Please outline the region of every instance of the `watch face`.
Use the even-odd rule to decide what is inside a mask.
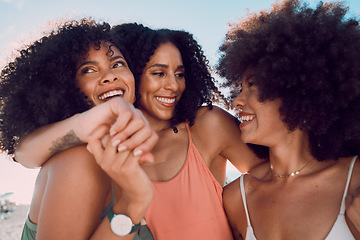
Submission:
[[[120,236],[124,236],[130,233],[131,230],[133,225],[131,219],[127,216],[122,214],[118,214],[113,217],[110,224],[111,226],[112,231],[117,235]]]

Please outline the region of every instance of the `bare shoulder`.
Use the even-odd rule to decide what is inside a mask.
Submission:
[[[229,137],[236,137],[238,140],[241,135],[236,118],[222,108],[215,106],[213,106],[211,110],[209,107],[202,107],[198,110],[196,119],[195,123],[192,127],[193,131],[201,135],[205,134],[208,139],[216,139],[216,141],[230,141]]]
[[[206,107],[202,107],[198,110],[196,118],[196,123],[197,121],[201,122],[201,125],[205,123],[214,125],[225,121],[231,121],[236,125],[237,125],[237,121],[235,117],[225,110],[217,106],[212,106],[212,108]]]
[[[242,239],[245,230],[246,234],[247,221],[240,188],[240,177],[224,187],[223,196],[223,202],[225,211],[233,234],[236,239]]]
[[[241,200],[240,182],[240,178],[238,178],[236,179],[224,187],[223,194],[224,205],[232,205],[232,204]]]
[[[239,178],[224,187],[223,196],[223,202],[225,211],[232,226],[234,223],[238,221],[238,213],[241,212],[242,201],[241,196],[240,186],[239,183],[240,183]]]

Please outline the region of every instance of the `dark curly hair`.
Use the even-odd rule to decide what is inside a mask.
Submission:
[[[358,123],[360,114],[360,37],[359,20],[353,17],[347,17],[348,8],[342,2],[328,3],[320,2],[314,10],[299,0],[287,0],[281,3],[274,5],[272,11],[255,14],[237,24],[233,25],[227,34],[224,42],[220,48],[222,55],[217,66],[219,74],[227,79],[224,85],[235,89],[239,89],[241,78],[247,70],[251,70],[255,77],[255,82],[259,90],[259,101],[273,100],[279,98],[283,101],[279,110],[284,122],[290,131],[297,129],[308,131],[309,135],[310,148],[312,155],[320,161],[358,154],[360,145],[360,124]]]
[[[112,38],[115,43],[119,41],[125,42],[128,52],[127,58],[131,69],[135,78],[135,86],[138,87],[140,79],[146,64],[154,53],[158,46],[164,43],[170,42],[178,48],[181,54],[185,69],[185,74],[186,88],[179,102],[175,108],[174,115],[171,121],[174,126],[186,120],[192,125],[194,122],[198,108],[204,104],[208,105],[211,109],[212,100],[216,100],[217,98],[221,97],[212,77],[210,71],[208,61],[204,55],[201,47],[194,38],[193,35],[185,31],[179,30],[162,29],[154,30],[137,23],[130,23],[116,26],[112,29]],[[137,88],[135,106],[139,105],[140,96]]]
[[[44,125],[59,121],[90,108],[91,107],[85,98],[84,94],[77,88],[75,79],[76,73],[76,65],[81,57],[88,52],[91,43],[100,48],[100,41],[106,41],[110,40],[110,26],[106,23],[97,23],[93,20],[89,19],[83,19],[79,21],[72,21],[64,23],[57,29],[19,52],[20,56],[3,68],[1,73],[0,92],[0,129],[1,133],[0,146],[1,150],[10,154],[14,154],[14,149],[19,140],[26,134]]]

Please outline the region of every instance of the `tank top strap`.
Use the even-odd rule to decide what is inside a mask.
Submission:
[[[357,155],[353,157],[350,163],[350,164],[348,172],[347,180],[343,196],[341,206],[340,214],[344,214],[345,212],[345,199],[347,195],[348,190],[350,181],[351,179],[352,174],[354,165],[358,156]]]
[[[240,187],[243,203],[247,219],[247,225],[249,226],[251,225],[250,222],[247,206],[245,192],[244,182],[244,178],[245,174],[242,174],[240,177]]]
[[[190,130],[189,122],[186,120],[186,122],[185,122],[188,135],[189,141],[189,146],[191,146],[192,142],[192,140]]]

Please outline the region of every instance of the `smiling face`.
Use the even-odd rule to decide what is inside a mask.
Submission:
[[[158,46],[158,47],[146,65],[142,74],[139,88],[140,98],[140,108],[146,116],[160,120],[169,120],[172,118],[175,106],[180,99],[185,89],[185,79],[184,74],[185,70],[183,64],[181,55],[178,49],[172,43],[165,43]]]
[[[113,45],[107,42],[102,42],[99,49],[91,44],[88,52],[83,59],[80,60],[77,66],[76,79],[77,85],[84,94],[96,105],[104,102],[116,96],[122,97],[125,101],[133,103],[135,99],[135,83],[133,75],[129,69],[126,60],[119,50]]]
[[[242,83],[242,92],[233,100],[233,106],[239,109],[239,118],[241,122],[240,127],[242,134],[241,138],[246,143],[251,143],[270,147],[275,142],[277,137],[284,136],[281,134],[289,134],[289,131],[281,119],[279,111],[281,104],[281,99],[276,99],[272,101],[259,102],[259,91],[254,78],[249,72],[243,76]]]

